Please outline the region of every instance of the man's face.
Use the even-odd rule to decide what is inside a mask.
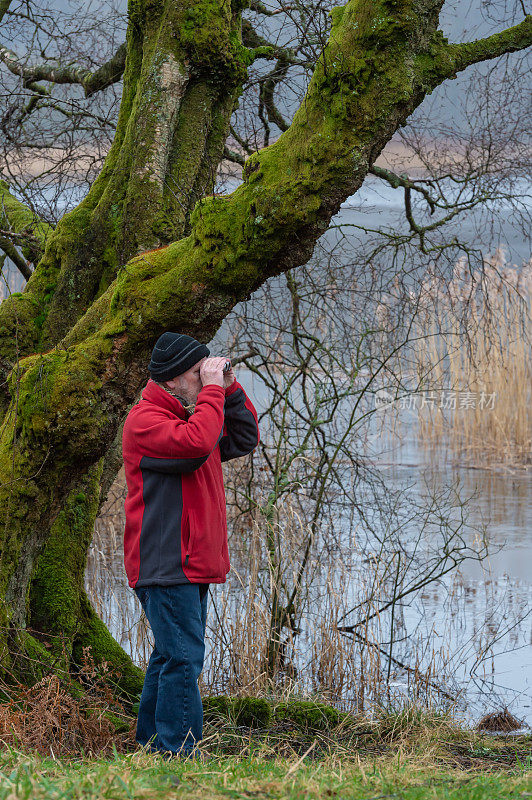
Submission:
[[[173,392],[181,396],[189,403],[195,403],[203,384],[200,377],[200,370],[202,363],[206,360],[205,356],[188,370],[172,379],[163,383]]]

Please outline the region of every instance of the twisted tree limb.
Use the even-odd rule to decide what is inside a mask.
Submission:
[[[0,180],[0,246],[4,252],[15,264],[27,281],[32,273],[25,259],[32,263],[37,263],[44,251],[46,243],[53,229],[50,225],[42,220],[29,208],[11,194],[7,183]],[[15,245],[22,246],[24,258],[15,250]]]
[[[16,53],[4,46],[0,47],[0,58],[12,73],[21,77],[25,86],[40,94],[47,93],[47,90],[37,84],[38,81],[46,81],[57,84],[77,84],[83,86],[86,98],[121,80],[125,67],[127,47],[123,42],[112,57],[94,72],[83,67],[74,65],[62,66],[57,64],[45,63],[32,66],[27,65]]]
[[[470,42],[455,44],[449,44],[448,49],[454,64],[455,72],[461,71],[474,64],[524,49],[532,44],[532,15],[528,14],[522,22],[497,34]]]

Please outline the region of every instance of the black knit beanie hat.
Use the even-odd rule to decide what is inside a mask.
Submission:
[[[203,358],[209,355],[210,351],[207,347],[188,335],[171,332],[165,332],[158,339],[152,352],[151,360],[148,367],[151,378],[158,382],[169,380],[185,372]]]

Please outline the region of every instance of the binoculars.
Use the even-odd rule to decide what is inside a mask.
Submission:
[[[224,373],[228,372],[231,368],[231,361],[227,360],[223,368],[223,373]]]

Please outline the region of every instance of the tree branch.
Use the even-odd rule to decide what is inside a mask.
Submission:
[[[455,73],[463,70],[469,66],[487,60],[492,59],[504,54],[518,51],[532,45],[532,15],[528,14],[521,23],[489,37],[471,42],[459,44],[449,44],[447,48],[449,53],[453,56],[454,68]]]
[[[411,180],[405,175],[398,175],[386,169],[373,165],[368,172],[386,181],[394,188],[402,187],[417,191],[424,196],[430,208],[432,214],[434,211],[437,203],[426,188]]]
[[[251,0],[248,4],[249,8],[257,13],[260,13],[266,16],[272,16],[274,12],[269,9],[259,0]]]
[[[244,151],[248,156],[257,151],[251,148],[248,141],[243,139],[236,131],[233,126],[230,126],[230,132],[233,137],[237,143],[241,146]]]
[[[274,92],[277,86],[286,76],[290,63],[289,59],[285,53],[281,53],[274,68],[261,82],[259,115],[265,127],[266,133],[266,139],[265,144],[268,145],[269,133],[269,126],[267,126],[261,114],[263,105],[266,110],[269,122],[276,124],[282,132],[288,130],[289,125],[285,120],[275,104]]]
[[[253,51],[255,59],[262,58],[269,60],[278,59],[287,65],[308,66],[308,62],[297,59],[292,48],[285,48],[272,43],[265,39],[256,32],[249,20],[242,19],[242,42],[249,50]]]
[[[29,208],[10,193],[8,185],[5,181],[0,180],[0,222],[1,234],[0,247],[14,262],[27,280],[31,274],[28,265],[15,248],[13,239],[17,244],[21,244],[24,256],[32,263],[37,263],[43,253],[48,237],[52,231],[52,227],[41,219]]]
[[[228,160],[241,166],[244,166],[245,163],[245,159],[243,155],[236,152],[225,146],[224,151],[223,157]]]
[[[126,56],[126,45],[122,43],[110,60],[93,72],[80,66],[63,66],[43,63],[32,67],[25,65],[21,59],[12,51],[5,47],[0,47],[0,58],[12,73],[21,77],[25,86],[42,94],[46,92],[42,87],[35,88],[36,81],[47,81],[58,84],[77,84],[82,86],[87,97],[119,81],[124,71]]]
[[[251,0],[247,3],[247,7],[251,10],[257,13],[262,14],[266,16],[273,16],[277,15],[281,13],[286,13],[293,10],[297,7],[291,5],[285,6],[281,8],[273,10],[269,9],[259,0]]]
[[[180,324],[192,301],[185,291],[182,275],[186,268],[187,284],[196,304],[201,296],[218,298],[221,308],[232,307],[236,298],[242,299],[270,277],[305,262],[345,198],[357,191],[384,145],[435,85],[455,70],[455,59],[448,56],[453,50],[437,29],[437,14],[427,11],[423,0],[412,0],[394,11],[394,26],[382,15],[378,4],[365,7],[364,14],[354,0],[335,12],[331,36],[319,58],[303,102],[289,127],[273,144],[248,158],[243,169],[243,183],[229,196],[211,196],[198,203],[190,218],[191,235],[162,249],[146,253],[130,261],[119,274],[109,308],[124,317],[129,346],[138,347],[139,341],[151,341],[166,328]],[[65,339],[66,346],[79,340],[84,323],[80,322]],[[202,330],[204,337],[214,332],[215,324],[212,313]],[[503,34],[495,37],[501,43],[516,39]],[[165,301],[157,307],[152,298],[163,297]],[[363,69],[360,63],[360,52],[365,54]],[[379,80],[367,78],[374,71]]]
[[[26,280],[28,280],[31,276],[32,272],[24,258],[19,253],[11,242],[0,234],[0,248],[8,258],[10,258]]]

